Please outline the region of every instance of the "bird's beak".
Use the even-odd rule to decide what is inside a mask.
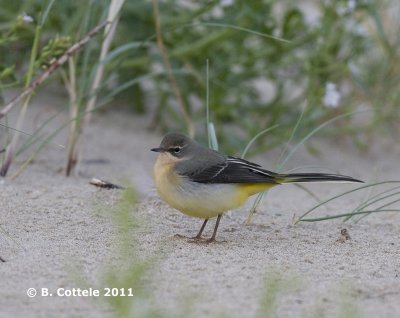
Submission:
[[[158,148],[152,148],[151,151],[156,152],[165,152],[166,150],[164,148],[160,147]]]

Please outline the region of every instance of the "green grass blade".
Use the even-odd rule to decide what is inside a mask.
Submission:
[[[215,27],[228,28],[256,35],[266,38],[275,40],[280,42],[287,43],[291,43],[291,41],[286,39],[280,38],[269,34],[263,33],[246,28],[235,25],[229,24],[220,23],[206,22],[203,22],[199,23],[190,24],[188,25],[194,26],[198,25]]]
[[[206,63],[206,122],[207,132],[208,138],[209,148],[216,150],[218,150],[219,149],[218,140],[217,138],[214,124],[210,121],[209,102],[209,61],[207,58]]]
[[[300,142],[295,145],[293,149],[292,149],[281,163],[279,166],[280,168],[284,166],[286,163],[293,155],[299,148],[302,145],[314,135],[319,131],[330,124],[342,118],[348,117],[355,114],[371,111],[369,110],[360,110],[358,111],[354,111],[339,115],[323,123],[313,130],[303,138]]]
[[[241,156],[241,158],[245,158],[246,155],[248,151],[252,145],[259,137],[268,132],[278,127],[279,125],[276,124],[271,127],[265,129],[260,132],[254,136],[246,146]]]
[[[268,190],[258,194],[256,200],[255,200],[248,216],[245,222],[245,224],[249,224],[254,215],[255,214],[265,195],[267,195]],[[289,139],[286,144],[282,152],[278,161],[278,162],[282,162],[281,161],[289,146],[289,145],[293,139],[295,134],[297,131],[304,114],[306,107],[304,107],[298,119]],[[278,173],[283,165],[278,165],[277,169]]]
[[[39,134],[50,122],[63,113],[63,110],[60,110],[60,111],[50,117],[41,125],[35,130],[33,134],[23,133],[24,134],[30,137],[18,150],[15,155],[18,156],[21,154],[30,147],[36,143],[41,140],[41,136]],[[51,142],[51,144],[58,146],[61,148],[65,148],[64,146]]]
[[[210,122],[207,127],[208,127],[208,135],[211,141],[211,148],[215,150],[217,150],[219,149],[218,142],[214,125],[212,122]]]
[[[131,42],[120,46],[111,51],[107,54],[106,58],[99,62],[101,64],[106,64],[118,57],[124,53],[128,52],[133,49],[136,49],[145,47],[150,46],[150,44],[141,42]],[[94,66],[98,68],[98,65]]]
[[[371,199],[369,199],[361,204],[352,211],[355,212],[361,211],[370,206],[378,202],[397,195],[400,194],[400,191],[395,192],[390,194],[388,194],[382,197],[378,197],[377,199],[371,201]],[[347,221],[348,219],[344,220]],[[387,191],[388,192],[391,190]],[[399,188],[398,186],[397,188]]]
[[[323,202],[322,201],[319,197],[310,190],[305,186],[301,184],[294,184],[294,186],[295,186],[306,192],[308,194],[316,201],[319,203]]]
[[[140,82],[144,80],[153,78],[157,76],[164,75],[165,75],[165,71],[158,71],[150,73],[149,73],[145,75],[137,77],[122,84],[113,90],[99,101],[96,106],[95,109],[102,107],[106,104],[113,100],[114,97],[123,91],[131,87],[131,86],[139,84]],[[172,71],[176,74],[190,75],[190,72],[189,72],[182,70],[175,70],[177,71]],[[84,96],[84,100],[85,99],[91,98],[89,93]],[[104,87],[102,86],[98,88],[100,90]]]
[[[296,222],[296,223],[301,221],[302,222],[314,222],[328,220],[345,217],[351,215],[358,215],[375,213],[390,212],[400,212],[400,209],[376,209],[378,210],[359,211],[360,212],[339,214],[336,215],[323,217],[317,218],[302,219],[302,220]]]
[[[306,108],[304,106],[297,121],[296,122],[295,127],[294,127],[288,140],[285,145],[284,149],[283,149],[281,154],[278,160],[277,172],[280,172],[284,164],[284,156],[288,151],[289,146],[294,138],[295,135],[298,130],[299,127],[302,120],[303,119]]]
[[[299,218],[295,223],[296,224],[301,221],[303,221],[304,217],[309,214],[313,211],[317,209],[319,207],[325,204],[338,198],[349,194],[360,190],[375,186],[386,184],[390,184],[395,183],[399,184],[400,182],[400,181],[390,180],[392,181],[384,181],[366,185],[350,190],[334,196],[329,199],[322,202],[307,211],[302,215]],[[346,216],[351,215],[351,213],[347,213]]]
[[[56,0],[50,0],[50,1],[45,10],[40,20],[40,26],[43,26],[47,19],[49,13],[55,1]]]
[[[248,215],[244,223],[246,224],[246,225],[250,223],[254,215],[257,211],[258,206],[259,206],[264,198],[265,194],[266,196],[268,192],[268,190],[258,194]]]
[[[286,144],[282,152],[278,161],[280,163],[282,159],[295,135],[302,120],[306,107],[304,107],[298,119],[289,139]],[[258,194],[256,200],[255,200],[248,216],[245,222],[245,224],[251,223],[250,222],[256,212],[264,197],[267,194],[268,190]],[[281,168],[284,165],[278,165],[277,170],[279,172]]]
[[[389,206],[395,203],[400,202],[400,199],[395,199],[397,200],[394,200],[384,205],[380,206],[377,210],[381,210],[381,209]],[[356,223],[358,222],[363,218],[371,214],[372,213],[373,213],[372,211],[371,213],[365,214],[359,218],[356,222]]]
[[[207,58],[206,63],[206,121],[208,140],[208,145],[210,149],[212,145],[211,138],[209,130],[210,121],[209,108],[209,61]]]

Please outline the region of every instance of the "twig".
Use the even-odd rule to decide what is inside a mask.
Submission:
[[[112,189],[124,189],[124,187],[99,179],[96,178],[92,178],[90,182],[89,182],[90,184],[101,188]]]
[[[42,73],[33,80],[31,84],[18,95],[5,105],[3,109],[0,113],[0,119],[4,117],[13,107],[19,103],[22,99],[30,94],[44,81],[56,70],[62,65],[73,55],[82,47],[96,34],[110,22],[104,21],[89,32],[79,41],[74,44],[59,58],[52,62],[48,68]]]
[[[70,104],[70,118],[75,118],[77,119],[72,121],[69,127],[68,141],[67,154],[67,158],[66,175],[69,176],[71,171],[75,165],[77,161],[76,144],[78,138],[80,121],[78,114],[79,112],[79,105],[77,104],[76,81],[76,72],[75,65],[73,59],[69,59],[69,81],[65,79],[67,89],[69,94]]]
[[[168,53],[165,47],[162,36],[160,20],[160,15],[158,5],[158,0],[152,0],[154,20],[155,20],[155,29],[156,33],[157,45],[158,45],[167,75],[170,82],[175,95],[183,116],[188,128],[188,132],[191,137],[194,137],[194,127],[191,119],[185,106],[183,98],[180,90],[172,71],[172,67],[169,60]]]
[[[71,127],[69,137],[67,166],[66,169],[66,174],[68,177],[78,163],[80,147],[80,145],[84,142],[82,141],[84,128],[88,126],[95,108],[97,97],[97,93],[104,75],[105,66],[104,61],[106,58],[113,40],[118,23],[120,11],[124,3],[124,0],[112,0],[109,7],[107,19],[110,23],[105,29],[103,42],[102,42],[99,60],[99,64],[96,70],[94,79],[90,89],[90,97],[85,107],[85,113],[82,122],[80,120],[75,122]],[[71,107],[76,109],[77,112],[79,107],[76,102],[71,104]],[[70,117],[74,119],[74,116]]]

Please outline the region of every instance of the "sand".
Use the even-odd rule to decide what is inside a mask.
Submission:
[[[115,256],[117,233],[111,214],[99,212],[99,206],[110,207],[118,200],[121,191],[100,189],[88,184],[93,176],[118,183],[131,182],[139,193],[140,203],[131,211],[142,224],[132,235],[132,258],[156,257],[151,271],[145,276],[146,288],[151,294],[151,306],[168,317],[245,317],[268,316],[261,306],[270,295],[276,304],[269,313],[277,317],[343,317],[347,314],[364,317],[400,317],[400,251],[399,247],[400,217],[394,213],[374,214],[357,223],[349,222],[344,224],[339,220],[293,225],[293,220],[315,204],[314,200],[302,190],[292,185],[279,186],[271,190],[250,225],[244,225],[252,200],[245,206],[229,213],[222,220],[218,235],[219,243],[207,245],[191,243],[173,234],[194,236],[203,221],[185,216],[161,202],[155,191],[151,176],[155,155],[148,149],[158,145],[161,136],[147,130],[148,118],[130,116],[122,112],[96,116],[85,138],[83,157],[78,173],[67,179],[60,170],[65,166],[65,149],[49,145],[17,180],[2,179],[0,185],[0,225],[8,234],[0,233],[0,257],[6,261],[0,263],[0,317],[7,317],[95,317],[113,317],[114,313],[106,302],[88,297],[27,297],[27,288],[50,289],[81,287],[76,278],[76,267],[91,287],[104,286],[104,269],[109,266],[119,269]],[[373,144],[365,154],[349,143],[315,139],[313,143],[320,151],[319,156],[312,156],[303,148],[292,158],[287,168],[310,164],[328,167],[367,181],[399,179],[399,165],[400,147],[391,140]],[[66,106],[66,100],[50,91],[35,98],[27,116],[26,131],[31,131],[47,118]],[[360,201],[362,194],[336,201],[319,211],[319,215],[345,213]],[[347,184],[317,184],[309,187],[323,199],[355,186]],[[273,170],[280,153],[276,150],[251,159]],[[347,229],[351,239],[340,243],[340,230]],[[67,144],[64,130],[53,143]],[[63,112],[53,125],[66,121],[67,114]],[[278,281],[278,293],[271,292],[273,281]],[[210,236],[214,222],[205,231]]]

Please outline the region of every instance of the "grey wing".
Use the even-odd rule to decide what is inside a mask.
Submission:
[[[276,173],[260,168],[260,165],[241,159],[232,157],[228,157],[225,161],[205,168],[186,175],[191,181],[202,183],[271,183],[275,184],[279,183],[276,178]]]

